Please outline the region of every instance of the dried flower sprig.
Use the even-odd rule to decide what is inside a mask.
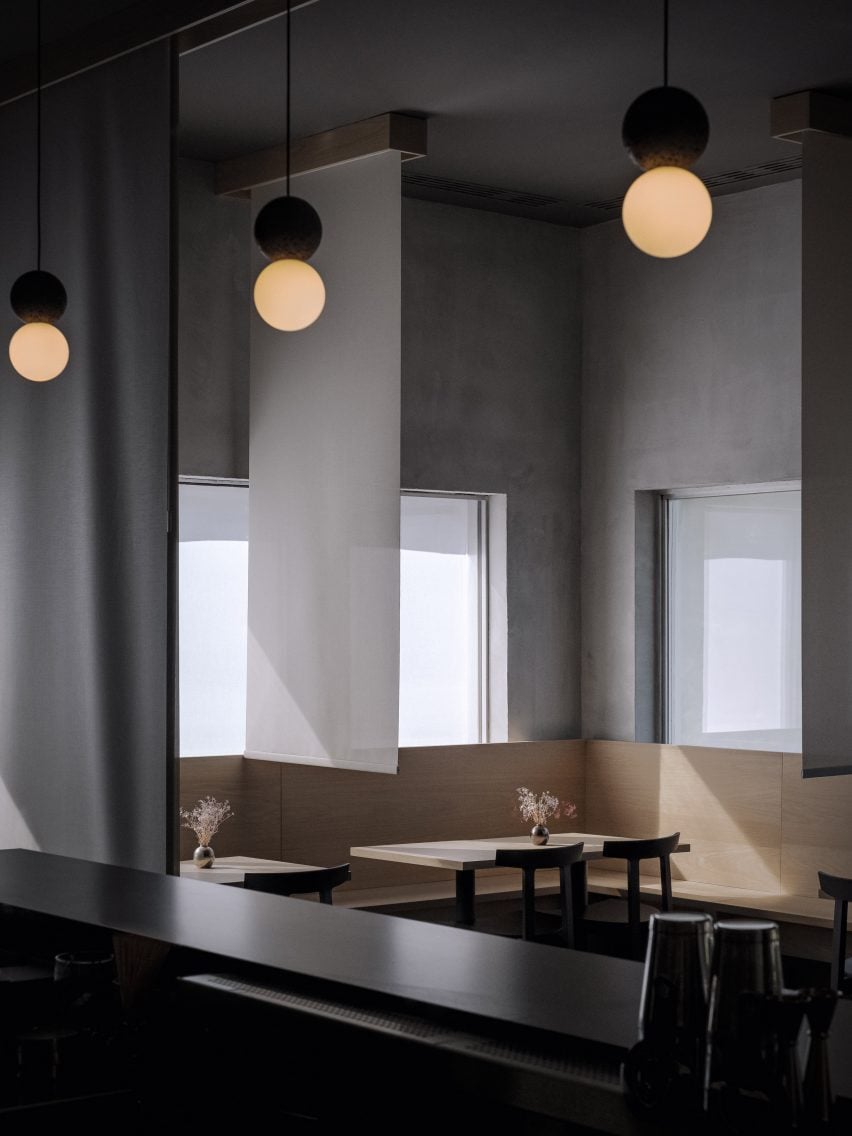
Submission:
[[[570,802],[565,802],[560,806],[559,799],[546,790],[537,795],[525,787],[521,787],[517,789],[518,799],[518,810],[525,821],[538,825],[545,825],[552,816],[555,820],[561,816],[567,819],[576,815],[576,806]]]
[[[184,822],[182,826],[193,831],[200,845],[205,846],[209,845],[213,837],[225,821],[234,815],[230,807],[229,801],[221,802],[211,796],[199,800],[196,806],[191,810],[180,809],[180,815]]]

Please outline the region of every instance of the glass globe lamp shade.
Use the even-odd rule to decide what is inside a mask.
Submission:
[[[63,372],[69,360],[69,345],[63,333],[52,323],[34,321],[22,325],[12,336],[9,346],[9,358],[16,372],[26,379],[36,382],[51,381]]]
[[[257,278],[254,289],[254,303],[261,318],[274,329],[285,331],[297,331],[306,328],[316,321],[323,310],[326,296],[324,284],[318,272],[307,262],[295,259],[280,259],[271,262],[261,272]]]
[[[712,218],[712,203],[708,190],[697,176],[685,168],[672,166],[657,166],[640,175],[631,185],[624,199],[622,210],[622,220],[628,236],[635,246],[648,255],[660,258],[674,258],[690,252],[700,244],[708,232]]]

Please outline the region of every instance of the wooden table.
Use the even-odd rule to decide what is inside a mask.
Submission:
[[[180,874],[182,878],[221,884],[243,885],[247,873],[285,873],[309,870],[316,870],[314,866],[302,864],[242,856],[216,858],[209,868],[199,868],[191,861],[180,861]]]
[[[474,923],[475,870],[494,868],[496,852],[500,849],[521,847],[535,851],[537,846],[532,845],[528,835],[521,835],[475,840],[460,840],[357,847],[350,848],[350,856],[416,865],[454,871],[456,883],[456,921],[461,924]],[[575,912],[581,912],[585,904],[586,882],[586,862],[602,858],[604,841],[630,838],[583,833],[551,834],[547,847],[570,845],[582,841],[584,845],[582,860],[571,867]],[[690,851],[690,844],[681,842],[676,852]]]

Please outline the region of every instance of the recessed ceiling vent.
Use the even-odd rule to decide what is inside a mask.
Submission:
[[[753,180],[772,177],[800,169],[802,164],[802,157],[798,155],[733,171],[728,171],[705,178],[704,183],[709,190],[722,189],[735,184]],[[623,201],[623,196],[584,203],[582,209],[593,209],[604,212],[613,212],[620,209]]]
[[[481,199],[530,208],[544,208],[568,204],[559,198],[446,178],[413,173],[403,173],[402,178],[403,184],[412,188],[417,188],[445,193],[453,193]]]

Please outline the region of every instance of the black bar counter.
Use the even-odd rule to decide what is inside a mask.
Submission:
[[[152,1117],[191,1085],[194,1091],[216,1090],[218,1118],[241,1124],[247,1108],[260,1109],[296,1132],[304,1108],[318,1112],[305,1131],[335,1133],[350,1120],[397,1125],[412,1134],[431,1133],[448,1121],[451,1131],[475,1125],[522,1133],[603,1132],[628,1136],[661,1132],[629,1111],[619,1083],[619,1063],[635,1040],[643,967],[638,963],[374,913],[341,908],[28,851],[0,850],[0,935],[18,919],[48,928],[87,928],[165,950],[182,962],[160,989],[160,1002],[139,1036],[133,1055],[139,1066],[129,1094],[141,1108],[138,1131],[149,1131]],[[838,1096],[852,1099],[852,1002],[840,1003],[832,1033],[832,1073]],[[191,1122],[195,1105],[189,1095],[180,1122]]]
[[[0,904],[147,939],[277,971],[527,1028],[625,1049],[635,1040],[642,967],[634,962],[574,952],[443,926],[281,897],[24,850],[4,850],[0,852]]]

